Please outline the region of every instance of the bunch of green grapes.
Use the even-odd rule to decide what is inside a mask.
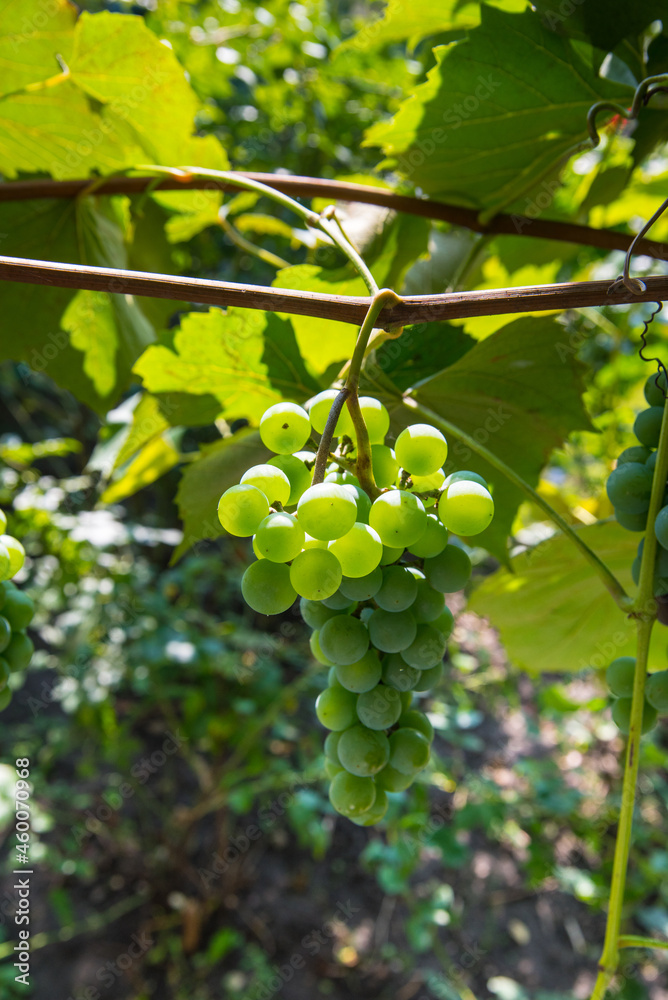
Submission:
[[[25,553],[22,545],[17,539],[6,533],[7,519],[4,512],[0,511],[0,583],[0,711],[4,710],[10,703],[12,695],[8,683],[10,673],[27,668],[34,650],[33,643],[27,635],[26,630],[34,615],[34,605],[32,599],[17,588],[11,580],[21,569],[25,560]]]
[[[317,717],[330,732],[325,742],[326,772],[331,779],[330,800],[336,810],[362,826],[379,822],[387,808],[387,793],[405,790],[428,762],[433,731],[427,716],[412,706],[413,695],[428,692],[441,676],[446,647],[454,622],[443,595],[463,589],[470,576],[471,562],[463,546],[449,542],[449,532],[468,537],[483,531],[491,522],[495,505],[485,482],[476,473],[456,472],[446,477],[442,467],[447,455],[447,441],[437,429],[425,424],[412,425],[399,434],[392,449],[385,441],[391,422],[386,408],[373,397],[361,397],[359,404],[371,444],[373,474],[381,493],[371,500],[356,477],[356,440],[348,411],[343,411],[336,425],[337,446],[331,453],[323,483],[312,483],[313,451],[304,451],[314,432],[323,432],[336,391],[330,389],[313,398],[307,411],[292,403],[279,403],[267,410],[260,423],[261,440],[276,454],[268,463],[251,468],[220,498],[218,513],[222,526],[233,535],[250,537],[257,560],[246,569],[241,586],[245,600],[257,613],[276,614],[286,611],[299,596],[302,617],[312,630],[310,644],[315,660],[330,668],[328,685],[315,702]]]

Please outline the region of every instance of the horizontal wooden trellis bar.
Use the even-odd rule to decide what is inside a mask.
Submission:
[[[0,280],[37,285],[143,296],[221,306],[234,306],[330,319],[361,325],[370,302],[367,297],[348,297],[187,277],[0,256]],[[440,320],[451,320],[477,316],[559,310],[592,306],[616,305],[668,299],[668,275],[645,278],[646,291],[634,295],[625,289],[610,291],[610,281],[570,282],[557,284],[403,297],[401,303],[383,311],[377,325],[387,327]]]

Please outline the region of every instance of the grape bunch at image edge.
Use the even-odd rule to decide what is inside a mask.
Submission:
[[[299,596],[302,618],[311,629],[310,646],[315,659],[329,669],[328,684],[316,701],[316,716],[329,733],[325,741],[326,773],[331,782],[329,796],[335,810],[359,825],[370,826],[383,818],[388,806],[387,793],[405,790],[429,761],[433,730],[428,717],[413,704],[414,696],[426,693],[438,682],[454,620],[443,595],[461,590],[470,578],[471,562],[464,546],[448,541],[451,533],[467,538],[490,526],[495,503],[484,480],[474,472],[460,471],[446,476],[442,468],[449,450],[444,436],[429,424],[415,424],[401,431],[391,448],[385,441],[391,423],[386,408],[373,397],[360,397],[359,406],[369,435],[373,475],[380,494],[372,501],[356,477],[356,439],[351,416],[346,408],[339,417],[323,483],[312,484],[315,450],[312,435],[322,435],[337,391],[325,390],[312,399],[307,410],[288,401],[269,407],[260,420],[261,442],[275,454],[267,463],[252,467],[219,498],[218,515],[223,528],[232,535],[251,538],[256,560],[245,570],[241,585],[244,600],[256,612],[269,615],[284,613]]]
[[[0,509],[0,711],[4,710],[10,703],[12,695],[8,682],[11,674],[26,669],[32,657],[34,646],[26,631],[34,615],[34,604],[31,598],[20,590],[11,580],[22,568],[25,560],[25,552],[23,546],[15,537],[6,533],[7,523],[6,515]]]

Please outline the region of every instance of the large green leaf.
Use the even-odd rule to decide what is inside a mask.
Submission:
[[[405,177],[428,193],[461,204],[485,208],[488,215],[507,207],[556,173],[565,159],[587,135],[586,112],[596,100],[627,100],[631,89],[595,76],[584,51],[544,27],[536,13],[512,14],[484,6],[480,26],[469,32],[467,40],[435,50],[437,63],[425,82],[404,102],[394,120],[375,125],[367,132],[366,144],[380,145]]]
[[[452,365],[476,344],[475,340],[464,332],[462,328],[443,322],[407,325],[398,338],[385,341],[368,359],[361,379],[369,378],[380,373],[387,376],[401,392],[429,377],[432,373]]]
[[[168,433],[155,437],[149,441],[129,464],[105,490],[100,498],[103,503],[112,503],[121,501],[153,483],[181,461],[181,455],[174,442],[173,435],[181,432],[168,431]]]
[[[592,566],[566,536],[558,534],[512,559],[512,572],[502,567],[485,580],[474,592],[469,603],[469,609],[490,619],[498,630],[509,657],[514,664],[534,674],[549,672],[575,672],[590,666],[600,668],[616,657],[635,654],[635,623],[617,608]],[[615,522],[599,523],[577,529],[580,536],[599,556],[630,593],[634,592],[630,571],[637,547],[637,536],[624,530]],[[665,668],[665,636],[659,624],[654,631],[650,655],[651,669]]]
[[[225,312],[215,308],[205,313],[192,313],[184,317],[173,339],[173,348],[162,344],[150,347],[135,365],[135,372],[141,377],[146,388],[153,393],[187,393],[192,396],[213,396],[220,402],[220,411],[229,419],[244,417],[256,422],[266,408],[283,398],[302,400],[318,391],[318,386],[306,370],[298,350],[291,323],[273,314],[232,308]]]
[[[77,8],[66,0],[49,0],[48,4],[41,0],[0,0],[0,96],[7,94],[55,76],[61,72],[61,67],[55,57],[56,52],[68,63],[73,43],[73,30],[77,15]]]
[[[479,343],[451,366],[415,387],[411,393],[416,399],[458,427],[497,456],[534,487],[537,483],[540,471],[555,448],[560,446],[572,430],[592,428],[582,402],[582,367],[569,351],[559,351],[566,338],[565,329],[550,318],[527,317],[515,320]],[[506,540],[519,505],[526,497],[502,475],[460,442],[451,441],[447,465],[449,469],[469,469],[479,472],[492,484],[496,509],[493,524],[474,540],[506,559]]]
[[[605,52],[612,51],[624,38],[636,39],[646,27],[656,20],[665,20],[666,8],[664,0],[645,0],[641,3],[630,3],[626,0],[581,0],[577,3],[565,5],[562,10],[555,6],[554,0],[533,0],[533,5],[541,15],[546,26],[557,32],[588,39],[591,44]]]

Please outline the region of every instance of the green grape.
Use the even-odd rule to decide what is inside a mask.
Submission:
[[[334,594],[322,600],[322,603],[329,608],[338,611],[345,611],[345,613],[352,613],[356,607],[356,603],[345,595],[340,589],[337,589]]]
[[[646,531],[648,513],[647,511],[637,514],[629,514],[615,509],[615,518],[620,525],[627,530],[634,531]]]
[[[656,538],[659,543],[664,549],[668,549],[668,506],[663,506],[657,515],[654,526],[654,530]]]
[[[366,653],[357,661],[351,664],[338,664],[335,671],[338,682],[347,690],[356,694],[364,693],[373,689],[379,682],[381,678],[381,665],[377,652],[373,649],[368,649]]]
[[[443,485],[443,489],[447,489],[453,483],[462,481],[469,482],[475,482],[487,489],[488,487],[487,481],[480,475],[474,472],[466,470],[460,470],[452,473],[445,478]]]
[[[387,811],[389,803],[386,793],[383,789],[376,787],[376,798],[372,807],[368,810],[358,816],[348,818],[356,825],[366,827],[374,825],[382,820]]]
[[[363,725],[372,730],[386,730],[396,723],[401,713],[403,708],[399,692],[382,684],[378,684],[374,689],[358,695],[356,708],[358,718]]]
[[[419,498],[405,490],[392,490],[379,496],[372,505],[369,520],[370,525],[376,529],[384,546],[395,547],[408,547],[419,539],[426,529],[426,515],[424,507]]]
[[[330,618],[336,615],[336,610],[330,609],[321,602],[300,598],[300,612],[303,619],[308,626],[315,630],[319,629]]]
[[[309,639],[309,644],[311,652],[315,660],[322,665],[329,667],[333,667],[334,665],[332,661],[325,656],[320,646],[319,639],[319,630],[314,630]]]
[[[291,454],[303,448],[311,433],[311,424],[308,415],[304,409],[296,404],[288,402],[282,402],[269,407],[261,417],[259,430],[262,442],[271,451],[281,454]]]
[[[447,457],[448,448],[446,440],[439,430],[428,424],[415,424],[404,429],[399,435],[395,444],[395,454],[401,466],[411,474],[419,476],[427,476],[437,471],[443,464]]]
[[[375,596],[375,603],[385,611],[397,612],[404,611],[412,605],[417,595],[418,583],[408,568],[400,565],[386,567],[383,571],[383,584]]]
[[[324,751],[326,758],[336,764],[340,764],[337,751],[338,743],[341,736],[341,732],[330,731],[324,741]]]
[[[663,404],[659,406],[652,406],[638,413],[634,423],[634,434],[642,444],[651,449],[655,449],[658,445],[663,414],[664,409]]]
[[[269,513],[269,504],[263,492],[253,485],[238,485],[230,488],[223,493],[218,504],[218,517],[223,528],[232,535],[243,537],[250,537],[256,532],[259,525]]]
[[[369,636],[373,645],[380,650],[388,653],[399,652],[408,647],[415,638],[417,627],[415,620],[410,611],[390,612],[383,609],[378,609],[373,612],[368,621]]]
[[[380,401],[372,397],[365,396],[359,398],[359,404],[362,415],[367,428],[370,444],[382,444],[389,430],[390,423],[390,419],[388,411]]]
[[[333,482],[342,485],[350,485],[359,487],[359,480],[350,471],[346,470],[337,469],[333,471],[328,472],[324,479],[324,482]]]
[[[356,709],[356,695],[337,685],[326,689],[319,694],[315,705],[317,718],[325,728],[335,731],[343,731],[357,722]]]
[[[430,622],[431,625],[444,635],[446,639],[449,637],[453,630],[454,626],[454,617],[449,608],[446,605],[438,618]]]
[[[301,551],[305,536],[302,526],[292,514],[285,512],[276,512],[268,515],[259,525],[255,537],[254,545],[263,557],[273,562],[284,563],[293,560]]]
[[[339,615],[326,621],[319,632],[319,642],[324,655],[337,665],[348,665],[359,662],[369,648],[369,633],[361,621],[348,615]]]
[[[360,619],[368,628],[368,623],[371,616],[374,612],[374,608],[370,606],[366,606],[361,609],[360,614]]]
[[[606,671],[606,682],[612,694],[616,697],[631,697],[633,693],[636,661],[633,657],[626,656],[617,658],[610,663]]]
[[[406,691],[404,692],[400,692],[400,695],[402,707],[402,712],[408,711],[411,708],[413,697],[412,691]]]
[[[650,455],[645,464],[653,473],[656,464],[658,452],[654,450]]]
[[[338,560],[341,566],[343,574],[349,578],[366,577],[378,567],[382,555],[383,547],[378,533],[367,524],[356,522],[346,534],[328,543],[328,547]]]
[[[411,611],[417,623],[433,622],[443,614],[445,607],[445,599],[443,593],[435,589],[425,580],[418,580],[416,598],[411,607]]]
[[[490,525],[494,514],[494,501],[489,491],[478,483],[467,481],[459,481],[451,484],[441,496],[438,505],[438,516],[447,529],[459,535],[468,536],[478,534]]]
[[[414,691],[417,693],[426,693],[432,690],[437,685],[441,678],[443,673],[443,663],[439,662],[436,666],[421,671],[419,679]]]
[[[333,663],[328,670],[328,688],[342,688],[342,685],[340,684],[336,675],[336,668]]]
[[[328,546],[328,542],[323,540],[313,538],[305,532],[304,535],[304,540],[302,548],[305,550],[316,548],[326,550]]]
[[[310,487],[304,492],[297,505],[298,517],[305,531],[314,538],[328,541],[339,538],[350,530],[355,522],[357,510],[357,504],[346,488],[342,485],[321,483]]]
[[[429,583],[436,589],[444,593],[453,593],[463,589],[471,576],[471,562],[469,557],[463,549],[453,544],[448,544],[440,555],[424,560],[424,572]]]
[[[5,687],[0,693],[0,712],[7,708],[11,701],[12,697],[12,693],[9,687]]]
[[[344,487],[350,494],[355,501],[357,506],[356,522],[368,524],[369,520],[369,515],[371,508],[371,500],[364,490],[358,485],[345,482]]]
[[[12,629],[10,623],[4,616],[0,616],[0,653],[6,649],[10,642],[12,635]]]
[[[374,775],[388,763],[390,755],[390,744],[384,733],[372,730],[360,724],[352,726],[342,733],[338,746],[338,754],[340,763],[349,773],[365,777]]]
[[[363,576],[350,578],[345,576],[343,577],[339,588],[342,594],[351,600],[358,601],[365,601],[373,598],[380,588],[383,581],[383,574],[379,565],[371,572]]]
[[[404,553],[404,547],[394,547],[383,545],[383,554],[379,565],[384,566],[395,563]]]
[[[4,657],[0,657],[0,691],[2,691],[6,688],[9,677],[11,672],[8,664]]]
[[[647,678],[645,696],[650,705],[663,715],[668,713],[668,670],[663,670],[652,674]]]
[[[376,795],[376,787],[372,778],[368,777],[362,777],[343,771],[336,775],[332,781],[329,792],[329,798],[332,805],[337,812],[349,818],[356,818],[371,810],[374,804]]]
[[[265,558],[263,554],[258,547],[255,534],[253,535],[251,541],[253,552],[257,559],[261,559]]]
[[[319,434],[323,434],[333,402],[339,394],[338,390],[331,389],[322,391],[313,398],[308,405],[308,412],[313,427]],[[334,436],[339,438],[343,436],[353,437],[353,426],[348,407],[344,405],[337,421]]]
[[[390,751],[390,763],[393,768],[401,773],[408,775],[413,775],[424,768],[429,761],[430,753],[430,742],[420,731],[408,728],[400,728],[391,734],[389,739]]]
[[[445,654],[447,643],[444,635],[432,625],[426,624],[419,624],[417,628],[416,636],[411,645],[401,652],[402,658],[411,666],[420,671],[436,667]]]
[[[652,454],[649,449],[641,445],[629,447],[623,450],[617,458],[617,468],[621,465],[629,462],[645,464]]]
[[[8,552],[10,561],[9,576],[13,577],[20,571],[24,564],[25,560],[25,551],[23,546],[19,540],[8,534],[2,534],[0,537],[0,544],[4,545]]]
[[[389,654],[384,660],[382,666],[382,679],[384,684],[401,692],[411,691],[415,687],[419,680],[419,671],[408,665],[402,658],[400,654]]]
[[[632,706],[632,698],[619,698],[613,703],[612,710],[612,718],[618,728],[623,734],[628,735],[630,731],[631,714]],[[647,700],[644,703],[641,729],[641,733],[644,734],[651,730],[656,723],[657,717],[657,710]]]
[[[10,642],[3,652],[3,657],[9,665],[11,671],[21,671],[28,667],[34,651],[34,646],[30,638],[23,632],[13,632]]]
[[[302,552],[293,560],[289,570],[290,584],[299,596],[315,601],[329,598],[336,592],[340,583],[342,576],[341,566],[335,556],[327,550],[313,548]]]
[[[434,730],[432,725],[428,718],[423,712],[414,709],[403,712],[398,721],[399,727],[412,729],[422,733],[430,744],[434,738]]]
[[[296,598],[297,594],[290,581],[291,571],[286,565],[273,562],[264,559],[250,564],[242,577],[241,588],[243,597],[247,604],[256,612],[267,615],[279,614],[287,610],[293,603]]]
[[[291,490],[291,485],[287,476],[281,469],[268,464],[252,466],[242,475],[240,485],[252,485],[259,489],[265,496],[270,505],[277,502],[283,505],[287,504]]]
[[[328,759],[325,762],[324,769],[326,777],[331,780],[339,773],[344,772],[343,766],[339,763],[334,762]]]
[[[398,792],[405,790],[412,784],[415,776],[402,774],[389,764],[375,776],[376,785],[379,791]]]
[[[650,407],[663,407],[665,402],[665,394],[667,389],[666,374],[662,370],[659,374],[655,373],[649,376],[645,382],[644,391],[645,398]]]
[[[424,532],[419,539],[408,547],[411,554],[421,558],[426,558],[435,556],[441,553],[447,544],[448,536],[448,532],[442,523],[434,513],[427,513],[426,527]]]
[[[0,543],[0,581],[7,581],[11,575],[11,562],[9,550],[4,545]]]
[[[5,533],[7,526],[7,517],[4,511],[0,510],[0,533]]]
[[[383,444],[372,444],[371,448],[372,468],[374,479],[378,487],[382,489],[391,486],[395,481],[399,471],[399,464],[392,449]]]
[[[442,469],[439,469],[428,476],[423,476],[411,475],[412,486],[409,488],[414,492],[425,492],[442,489],[446,477]]]
[[[633,514],[645,513],[648,509],[652,483],[652,471],[644,464],[629,462],[615,469],[608,478],[606,486],[607,494],[613,506],[624,513]]]
[[[287,502],[280,501],[288,506],[292,506],[296,504],[305,490],[311,485],[313,473],[297,455],[276,455],[268,460],[268,465],[278,468],[287,477],[290,487],[290,492]]]

